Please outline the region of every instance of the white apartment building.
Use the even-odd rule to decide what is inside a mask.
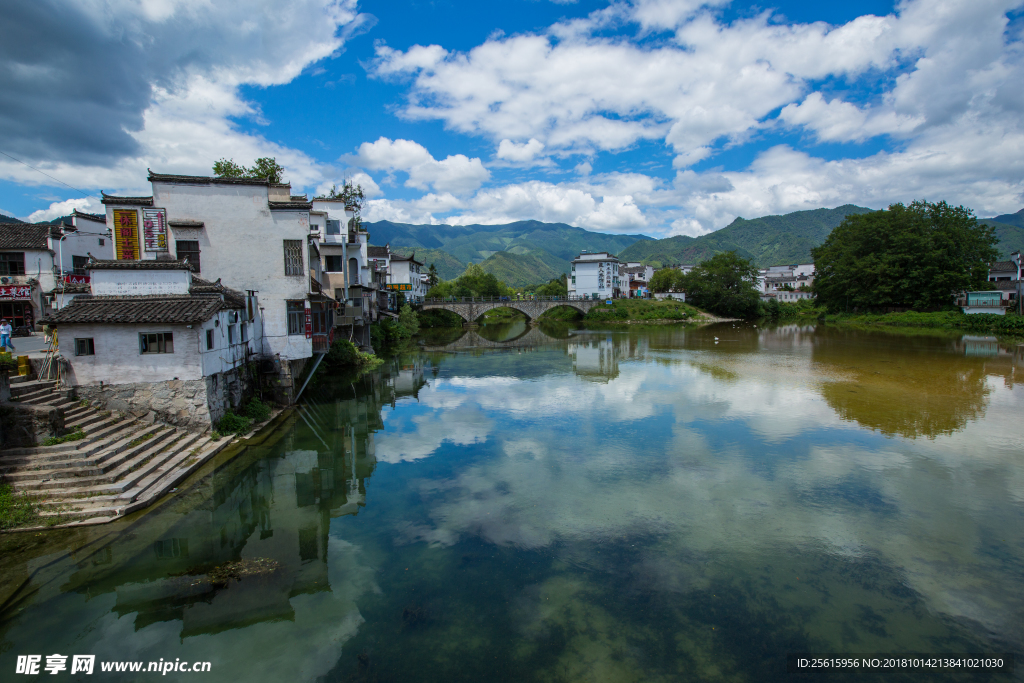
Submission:
[[[305,196],[291,196],[289,184],[274,184],[264,179],[169,175],[150,172],[152,196],[140,197],[104,196],[108,225],[112,226],[116,258],[150,260],[187,259],[195,274],[218,279],[226,286],[258,296],[262,310],[261,354],[279,359],[285,401],[290,401],[291,377],[298,374],[314,351],[326,351],[335,302],[324,290],[318,232],[310,230],[311,204]]]
[[[568,293],[570,297],[591,298],[597,299],[616,297],[620,295],[620,279],[619,275],[620,263],[619,259],[606,252],[591,253],[583,252],[571,262],[571,270],[568,285]]]
[[[632,297],[644,296],[649,293],[648,284],[654,273],[654,267],[638,262],[628,262],[621,266],[619,270],[623,293]]]
[[[409,303],[422,303],[425,297],[426,291],[423,278],[423,264],[415,260],[415,253],[407,257],[391,254],[390,259],[390,269],[388,285],[390,290],[403,293]]]

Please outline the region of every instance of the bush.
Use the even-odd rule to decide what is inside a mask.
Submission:
[[[227,411],[217,424],[217,431],[223,434],[237,434],[242,435],[246,433],[250,430],[254,420],[249,417],[245,417],[237,415],[231,411]]]
[[[321,364],[330,369],[335,369],[354,366],[358,364],[358,350],[354,344],[347,339],[337,338],[333,342]]]
[[[399,343],[407,339],[412,335],[398,321],[388,318],[382,320],[371,327],[371,339],[375,348],[391,346]]]
[[[457,314],[443,309],[430,309],[421,311],[417,314],[420,328],[438,328],[461,327],[465,321]]]
[[[253,397],[244,408],[244,416],[250,418],[257,423],[266,421],[271,416],[271,407],[264,403],[257,397]]]
[[[66,435],[50,437],[44,441],[43,446],[49,446],[58,445],[64,443],[76,441],[85,438],[86,434],[81,428],[80,426],[77,426],[74,431]]]
[[[419,324],[417,314],[409,304],[405,304],[400,308],[399,315],[398,324],[404,329],[408,336],[415,335],[419,329]]]

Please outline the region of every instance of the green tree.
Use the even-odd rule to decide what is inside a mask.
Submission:
[[[417,313],[413,311],[410,305],[406,303],[400,307],[398,322],[410,336],[416,334],[419,329],[419,323]]]
[[[547,283],[536,288],[534,293],[538,296],[561,296],[563,297],[568,295],[568,284],[567,275],[564,273],[557,278],[553,278]]]
[[[355,185],[348,181],[344,181],[340,192],[334,184],[326,197],[333,199],[339,199],[344,202],[346,209],[353,211],[354,216],[350,223],[350,227],[354,230],[358,231],[362,227],[361,211],[365,198],[364,192],[360,185]]]
[[[995,246],[998,241],[991,227],[978,223],[971,210],[961,206],[952,207],[944,201],[937,203],[916,201],[907,206],[893,203],[887,210],[849,216],[832,232],[821,246],[811,250],[817,267],[814,288],[818,302],[832,311],[877,309],[891,307],[909,307],[919,310],[931,310],[950,305],[954,295],[962,291],[982,287],[987,278],[988,264],[998,256]]]
[[[266,178],[272,183],[281,183],[283,175],[285,169],[276,162],[276,158],[270,157],[257,158],[253,166],[248,168],[235,163],[232,159],[220,159],[213,164],[213,171],[216,176],[234,178]]]
[[[699,264],[692,270],[681,277],[681,284],[687,295],[687,302],[722,316],[749,318],[757,316],[760,306],[760,297],[756,287],[759,271],[752,262],[739,256],[733,251],[718,254]]]
[[[432,288],[438,284],[439,280],[438,273],[434,263],[431,263],[428,272],[428,287]]]
[[[682,285],[683,273],[675,267],[668,267],[656,270],[648,285],[650,290],[654,292],[662,292],[677,291],[682,289]]]
[[[485,272],[479,264],[470,264],[459,278],[451,281],[440,281],[428,291],[427,296],[432,298],[461,297],[490,297],[507,296],[511,294],[510,288],[493,274]]]

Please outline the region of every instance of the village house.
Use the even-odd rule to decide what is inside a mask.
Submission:
[[[422,276],[422,271],[424,264],[415,260],[415,253],[405,257],[391,253],[388,286],[389,290],[403,294],[409,303],[422,303],[426,293]]]
[[[378,316],[383,315],[393,315],[397,310],[397,294],[389,290],[387,285],[393,255],[388,244],[382,246],[368,245],[367,250],[368,262],[365,277],[375,293],[376,299],[376,308]]]
[[[758,281],[758,289],[763,293],[768,293],[792,290],[811,289],[814,281],[815,267],[813,263],[810,264],[802,264],[774,266],[760,270]]]
[[[252,388],[247,363],[260,353],[263,326],[258,298],[194,276],[190,265],[185,260],[122,260],[93,260],[83,267],[90,278],[88,294],[79,294],[43,321],[57,329],[60,355],[67,361],[67,382],[77,396],[107,410],[118,410],[198,431],[209,429],[228,410],[238,407]]]
[[[1009,310],[1021,310],[1022,276],[1024,272],[1020,251],[1011,253],[1009,260],[990,263],[988,276],[989,290],[964,292],[957,299],[957,304],[966,314],[987,313],[1002,315]]]
[[[571,263],[571,268],[568,286],[569,297],[590,298],[596,299],[616,297],[620,295],[620,262],[618,258],[606,252],[591,253],[584,251],[575,259]]]
[[[10,321],[13,327],[29,331],[37,329],[40,319],[54,310],[54,291],[63,280],[73,279],[80,282],[85,276],[82,268],[91,254],[99,258],[112,258],[113,248],[109,232],[101,217],[74,212],[69,223],[57,225],[44,224],[0,223],[0,316]]]
[[[630,297],[644,297],[649,295],[649,289],[648,284],[654,273],[654,267],[638,262],[628,262],[620,267],[620,280],[623,292]]]
[[[310,229],[311,202],[303,195],[290,195],[290,184],[272,183],[265,179],[170,175],[149,172],[152,196],[126,197],[104,195],[108,224],[113,227],[116,259],[145,260],[186,259],[196,275],[216,275],[227,286],[258,297],[262,308],[259,355],[274,362],[279,401],[290,404],[297,389],[293,382],[314,353],[323,354],[329,348],[334,312],[334,300],[322,284],[323,275],[318,232]]]

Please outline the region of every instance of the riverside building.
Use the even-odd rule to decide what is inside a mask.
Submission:
[[[606,252],[591,253],[583,252],[571,262],[571,270],[568,285],[568,294],[572,297],[600,299],[616,297],[620,295],[619,259]]]

